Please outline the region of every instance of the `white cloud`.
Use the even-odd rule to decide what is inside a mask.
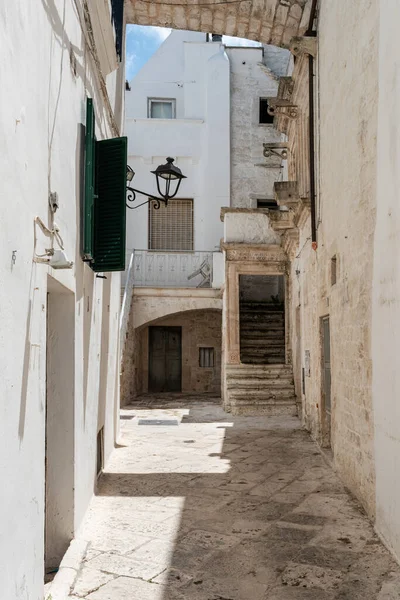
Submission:
[[[262,45],[261,43],[253,40],[251,40],[229,36],[223,36],[223,43],[228,46],[245,46],[258,47]]]

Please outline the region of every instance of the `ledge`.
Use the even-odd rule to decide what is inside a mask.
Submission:
[[[161,287],[146,287],[133,287],[133,297],[144,297],[148,296],[167,297],[187,297],[210,298],[221,298],[221,290],[213,288],[198,288],[194,287],[190,288],[183,288],[173,287],[169,288]]]
[[[158,124],[177,123],[194,124],[196,125],[205,123],[203,119],[181,119],[177,118],[171,119],[147,118],[140,118],[126,117],[126,121],[131,122]]]
[[[226,214],[230,213],[237,214],[264,214],[269,215],[272,213],[277,211],[271,211],[267,208],[245,208],[237,207],[239,208],[229,207],[222,207],[220,211],[220,220],[223,222]]]

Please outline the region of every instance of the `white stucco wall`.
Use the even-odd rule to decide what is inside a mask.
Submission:
[[[400,379],[398,364],[400,352],[400,335],[399,312],[400,284],[399,258],[400,254],[400,174],[399,170],[400,152],[400,59],[398,49],[398,30],[396,26],[400,18],[400,5],[395,2],[379,3],[379,20],[376,24],[376,35],[379,40],[379,91],[377,141],[377,152],[376,223],[374,247],[372,311],[372,388],[375,430],[376,498],[376,528],[400,560],[400,437],[399,433],[400,411],[399,397]]]
[[[194,202],[194,250],[216,250],[222,235],[222,225],[219,218],[220,207],[230,205],[230,157],[229,148],[230,130],[229,107],[229,86],[230,76],[229,61],[221,43],[205,43],[205,34],[189,32],[174,31],[132,81],[130,91],[126,93],[126,132],[129,142],[129,164],[136,173],[132,187],[157,195],[155,177],[151,172],[160,164],[164,164],[166,156],[172,156],[187,178],[182,183],[177,198],[192,198]],[[148,249],[148,216],[147,205],[128,212],[127,233],[127,248]],[[172,98],[176,100],[176,119],[147,119],[147,99],[151,98]],[[146,200],[145,196],[138,196],[135,205]]]
[[[117,390],[118,360],[117,352],[120,275],[107,274],[108,280],[97,279],[92,271],[81,261],[79,251],[79,227],[86,96],[94,97],[98,139],[112,136],[91,58],[84,44],[84,38],[74,3],[60,0],[34,3],[17,0],[0,6],[0,34],[2,54],[0,65],[0,102],[2,107],[0,120],[1,176],[0,267],[0,312],[1,316],[0,347],[2,415],[1,422],[1,474],[4,483],[0,501],[1,528],[0,565],[1,597],[10,600],[43,600],[46,388],[46,345],[48,274],[73,297],[73,355],[66,353],[65,366],[73,376],[73,400],[74,492],[74,530],[79,527],[95,485],[96,437],[99,425],[99,405],[103,402],[104,407],[101,419],[105,421],[105,445],[107,454],[113,446],[115,437],[114,420]],[[55,216],[69,260],[74,260],[73,270],[57,271],[32,261],[34,250],[34,217],[38,216],[49,225],[48,191],[58,192],[60,207]],[[109,95],[119,121],[122,113],[122,86],[124,74],[122,70],[107,77]],[[50,244],[39,229],[37,248],[39,253]],[[100,376],[100,363],[107,369],[107,392]],[[76,59],[76,76],[71,69],[69,54],[72,48]],[[57,359],[55,368],[65,375],[63,362]],[[63,412],[51,416],[58,425]],[[58,453],[62,454],[63,438],[59,437]],[[102,340],[107,331],[108,351]]]

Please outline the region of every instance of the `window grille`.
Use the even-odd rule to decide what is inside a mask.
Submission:
[[[214,348],[206,347],[201,347],[203,348],[199,348],[199,366],[202,367],[206,368],[210,368],[214,367]]]
[[[168,206],[162,205],[159,209],[155,209],[153,203],[149,202],[149,241],[148,246],[149,250],[189,251],[193,251],[193,200],[189,199],[176,199],[168,201]]]

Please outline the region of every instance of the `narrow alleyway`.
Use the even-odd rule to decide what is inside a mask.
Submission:
[[[180,401],[171,397],[167,403],[154,397],[122,411],[121,446],[115,450],[102,478],[80,536],[90,544],[70,597],[94,600],[290,600],[305,599],[394,600],[400,598],[400,570],[378,539],[370,524],[336,477],[296,418],[233,417],[223,412],[217,401]]]

